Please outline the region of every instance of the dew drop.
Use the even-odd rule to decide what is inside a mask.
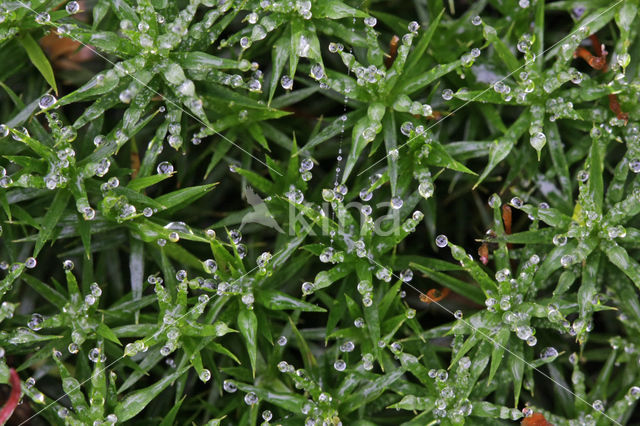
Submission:
[[[346,368],[346,362],[343,360],[339,360],[341,359],[334,361],[334,367],[337,371],[341,372],[345,370]]]
[[[390,202],[391,207],[396,210],[401,208],[402,207],[404,202],[403,201],[401,197],[397,196],[395,197],[393,197]]]
[[[162,161],[164,162],[159,163],[157,167],[157,173],[160,174],[170,174],[174,172],[174,168],[172,164],[166,161]]]
[[[253,392],[250,392],[245,395],[244,400],[247,405],[253,405],[257,403],[258,403],[258,399],[257,395]]]
[[[441,234],[436,237],[435,242],[438,247],[443,248],[447,246],[448,244],[448,238],[444,235]]]
[[[70,1],[66,6],[65,8],[68,14],[75,14],[79,11],[80,7],[79,3],[76,1]]]
[[[39,102],[39,106],[41,109],[45,109],[49,108],[55,104],[56,103],[56,99],[53,95],[49,94],[45,94],[40,98]]]
[[[204,369],[200,372],[199,376],[200,380],[205,383],[209,381],[211,378],[211,373],[208,369]]]

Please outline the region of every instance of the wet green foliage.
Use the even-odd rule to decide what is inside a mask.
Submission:
[[[424,1],[402,2],[346,0],[99,0],[61,4],[53,0],[9,0],[0,4],[0,150],[0,383],[9,383],[9,369],[15,367],[22,381],[23,402],[16,415],[35,424],[152,424],[471,425],[514,424],[537,412],[556,425],[632,424],[640,392],[640,66],[637,0],[548,1],[534,0]],[[50,50],[56,41],[72,44],[63,61]]]

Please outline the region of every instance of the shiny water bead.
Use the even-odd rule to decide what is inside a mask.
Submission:
[[[626,396],[627,402],[632,403],[637,400],[640,399],[640,387],[636,386],[632,386],[628,391]]]
[[[304,171],[309,171],[313,169],[314,165],[313,161],[311,159],[307,158],[306,158],[301,161],[299,171],[303,172]]]
[[[347,341],[340,346],[339,349],[342,352],[352,352],[355,348],[355,346],[353,342],[351,341]]]
[[[360,328],[364,327],[365,322],[363,318],[361,317],[359,317],[354,320],[354,325],[356,328]]]
[[[529,336],[526,340],[527,345],[532,347],[536,345],[537,343],[537,339],[536,337],[532,335],[533,336]]]
[[[247,405],[253,405],[257,403],[258,403],[258,396],[253,392],[249,392],[244,396],[244,400]]]
[[[310,75],[315,79],[318,80],[322,79],[325,75],[324,69],[323,68],[321,64],[316,64],[314,65],[313,65],[310,71]]]
[[[279,336],[276,342],[279,346],[284,346],[286,345],[288,341],[286,337],[287,336]]]
[[[439,369],[436,374],[436,379],[442,382],[446,381],[448,378],[448,373],[447,371],[443,369]]]
[[[341,359],[334,361],[334,369],[340,372],[344,371],[346,368],[346,362],[343,360],[339,360]]]
[[[509,269],[506,268],[498,271],[497,271],[495,275],[496,281],[500,282],[504,282],[505,281],[510,277],[511,273]]]
[[[156,170],[158,174],[170,174],[174,172],[174,168],[172,164],[167,161],[162,161],[164,162],[159,163]]]
[[[211,374],[210,370],[206,369],[203,369],[199,374],[199,378],[202,382],[206,383],[207,382],[211,379]]]
[[[252,309],[252,306],[255,300],[255,299],[252,293],[246,293],[248,294],[244,294],[241,298],[242,303],[246,305],[250,309]]]
[[[25,260],[25,267],[29,269],[32,269],[36,267],[37,262],[35,258],[34,257],[30,257]],[[1,235],[1,231],[0,233]]]
[[[383,281],[388,282],[391,280],[392,274],[391,270],[387,268],[381,268],[376,271],[376,278]]]
[[[544,360],[557,357],[558,356],[558,352],[555,348],[551,347],[546,347],[548,348],[544,348],[540,354],[540,358]]]
[[[440,234],[442,235],[438,235],[435,240],[436,246],[443,248],[447,246],[448,244],[448,238],[444,235]]]
[[[33,377],[29,377],[25,382],[25,386],[27,389],[31,389],[36,383],[36,381]]]
[[[469,368],[471,366],[471,362],[470,358],[465,356],[460,359],[459,362],[458,361],[460,367],[465,370]]]
[[[241,242],[242,238],[242,236],[239,230],[238,230],[232,229],[234,230],[230,230],[228,235],[229,239],[232,243],[237,245],[238,244]]]
[[[563,267],[567,267],[569,266],[575,261],[574,256],[570,255],[563,255],[560,260],[560,262]]]
[[[173,134],[168,136],[167,141],[171,148],[178,150],[182,145],[183,141],[180,135]]]
[[[262,413],[262,417],[265,422],[267,422],[271,420],[273,415],[272,416],[272,412],[268,410],[264,410]]]
[[[629,169],[634,173],[640,173],[640,159],[634,159],[629,162]]]
[[[415,33],[419,30],[420,26],[417,21],[411,21],[408,25],[408,29],[411,33]]]
[[[151,217],[153,214],[153,209],[149,207],[145,207],[142,212],[145,217]]]
[[[414,127],[413,123],[409,122],[405,122],[401,125],[400,129],[402,134],[408,137],[414,129]]]
[[[442,93],[442,98],[447,101],[452,99],[453,97],[453,90],[449,89],[444,89]]]
[[[528,8],[530,5],[530,0],[519,0],[519,6],[522,8]]]
[[[531,327],[526,325],[520,325],[516,327],[516,333],[518,337],[522,340],[527,340],[532,334],[533,336],[533,331]]]
[[[166,240],[162,238],[160,238],[156,240],[156,242],[160,247],[164,247],[166,244]]]
[[[76,1],[70,1],[66,6],[65,8],[68,14],[75,14],[79,12],[80,7],[79,3]]]
[[[89,351],[88,356],[89,360],[93,362],[99,362],[101,359],[101,354],[99,349],[97,348],[93,348]]]
[[[50,16],[49,14],[45,12],[40,12],[42,13],[38,13],[35,18],[36,23],[42,25],[46,24],[50,22]]]
[[[399,275],[400,279],[404,282],[410,282],[413,278],[414,275],[412,270],[410,269],[406,269],[399,273]]]
[[[181,281],[185,281],[187,278],[187,272],[184,270],[178,270],[175,275],[177,280],[181,282]]]
[[[592,405],[592,406],[596,411],[603,412],[605,408],[604,403],[600,400],[595,400]]]
[[[553,244],[557,246],[564,246],[567,242],[567,236],[563,234],[556,234],[552,239]]]
[[[358,283],[357,287],[357,291],[361,294],[365,294],[372,291],[373,289],[372,283],[369,281],[363,280]]]
[[[401,208],[403,206],[404,202],[401,197],[397,196],[394,197],[393,196],[390,202],[391,207],[396,210]]]
[[[577,180],[581,182],[585,182],[587,181],[589,177],[589,173],[585,170],[582,170],[578,172],[576,176]]]
[[[217,264],[215,260],[211,259],[208,259],[203,262],[204,267],[206,271],[207,272],[211,274],[215,273],[217,269]]]
[[[418,191],[421,196],[426,199],[430,198],[433,194],[435,189],[433,183],[430,181],[426,180],[421,182],[418,187]]]
[[[461,319],[463,318],[463,314],[461,310],[456,310],[454,313],[454,317],[457,319]]]
[[[513,197],[510,202],[510,203],[513,207],[520,208],[524,205],[523,201],[519,198],[517,197]]]
[[[40,99],[38,104],[41,109],[46,109],[51,107],[52,106],[56,103],[56,99],[53,95],[49,94],[44,94]]]
[[[301,286],[301,288],[303,295],[308,295],[313,293],[314,289],[314,284],[310,282],[304,282]]]
[[[377,23],[377,19],[374,17],[368,17],[364,18],[364,23],[369,27],[375,27]]]
[[[79,345],[73,342],[69,344],[67,348],[69,353],[74,354],[78,353],[79,349]]]

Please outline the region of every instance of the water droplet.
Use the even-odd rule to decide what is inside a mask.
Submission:
[[[303,295],[308,295],[313,293],[314,289],[314,284],[310,282],[304,282],[301,286],[301,288]]]
[[[448,244],[448,238],[444,235],[438,235],[435,240],[436,245],[441,248],[443,248],[447,246]]]
[[[530,0],[519,0],[519,6],[522,8],[528,8],[530,5]]]
[[[53,95],[49,94],[46,94],[40,98],[39,102],[39,106],[41,109],[45,109],[49,108],[55,104],[56,103],[56,99]]]
[[[471,19],[471,23],[475,26],[478,26],[482,24],[482,19],[480,16],[476,15]]]
[[[65,8],[68,14],[75,14],[79,11],[80,7],[79,3],[76,1],[70,1],[66,6]]]
[[[78,353],[79,349],[79,346],[75,343],[70,343],[67,348],[69,353],[74,354]]]
[[[204,369],[200,372],[199,376],[200,380],[205,383],[209,381],[211,378],[211,373],[208,369]]]
[[[37,262],[35,258],[34,257],[30,257],[25,260],[25,267],[29,269],[32,269],[36,267]]]
[[[557,246],[564,246],[567,242],[567,236],[562,234],[556,234],[552,239],[553,244]]]
[[[600,400],[595,400],[592,405],[595,410],[601,412],[603,412],[605,407],[604,408],[604,403]]]
[[[546,143],[546,135],[542,132],[538,132],[531,136],[530,141],[531,146],[538,151],[539,151],[543,148]]]
[[[403,201],[401,197],[397,196],[396,196],[391,199],[390,204],[393,209],[400,209],[403,205],[404,202]]]
[[[97,362],[100,361],[101,357],[101,354],[99,349],[97,348],[92,348],[89,353],[88,356],[89,360],[93,362]]]
[[[417,21],[411,21],[408,25],[408,29],[411,33],[415,33],[419,30],[420,26]]]
[[[311,69],[311,75],[314,79],[319,80],[323,78],[325,74],[322,65],[319,64],[315,64]]]
[[[374,17],[368,17],[364,19],[364,23],[369,27],[375,27],[377,23],[377,19]]]
[[[355,348],[355,346],[353,342],[352,341],[348,341],[344,343],[339,347],[339,350],[344,353],[345,352],[352,352]]]
[[[334,367],[336,370],[341,372],[345,370],[346,368],[346,362],[343,360],[339,360],[341,359],[334,361]]]
[[[288,341],[286,337],[287,336],[280,336],[277,340],[277,344],[280,346],[284,346],[286,345]]]
[[[36,331],[42,329],[43,327],[44,317],[38,313],[34,313],[28,323],[28,327],[32,330]]]
[[[262,417],[265,422],[267,422],[271,420],[272,418],[272,412],[268,410],[264,410],[262,413]]]
[[[456,310],[454,313],[454,317],[457,319],[461,319],[463,318],[463,314],[461,310]]]
[[[582,170],[578,172],[576,176],[577,180],[581,182],[585,182],[587,181],[589,177],[589,173],[587,171],[583,170]]]
[[[354,320],[354,326],[357,328],[363,328],[365,323],[363,318],[359,317]]]
[[[466,370],[467,369],[471,366],[471,362],[470,358],[465,356],[466,357],[462,357],[459,361],[459,364],[461,368]]]
[[[160,174],[170,174],[174,172],[174,168],[172,164],[166,161],[162,161],[164,162],[159,163],[157,167],[157,173]]]
[[[215,260],[211,259],[208,259],[203,262],[203,264],[207,273],[212,274],[216,272],[217,268],[217,264]]]
[[[497,271],[495,275],[496,281],[500,282],[504,282],[505,281],[509,278],[511,274],[510,270],[505,268],[506,269],[504,269]]]
[[[560,262],[563,267],[567,267],[571,265],[574,261],[574,257],[571,255],[565,255],[561,257]]]
[[[634,173],[640,173],[640,159],[635,159],[629,162],[629,169]]]
[[[50,16],[49,14],[45,12],[40,12],[42,13],[38,13],[35,18],[36,23],[42,25],[46,24],[50,22]]]
[[[516,197],[513,197],[510,202],[510,203],[513,207],[520,208],[522,207],[524,203],[523,202],[520,198]]]
[[[258,399],[257,395],[253,392],[250,392],[245,395],[244,400],[247,405],[253,405],[257,403],[258,403]]]
[[[552,358],[554,358],[558,356],[558,351],[554,348],[552,347],[548,347],[544,349],[543,350],[540,355],[540,358],[546,360]]]
[[[533,336],[529,336],[526,340],[527,345],[530,346],[535,346],[537,343],[537,339],[536,337],[532,335]]]

